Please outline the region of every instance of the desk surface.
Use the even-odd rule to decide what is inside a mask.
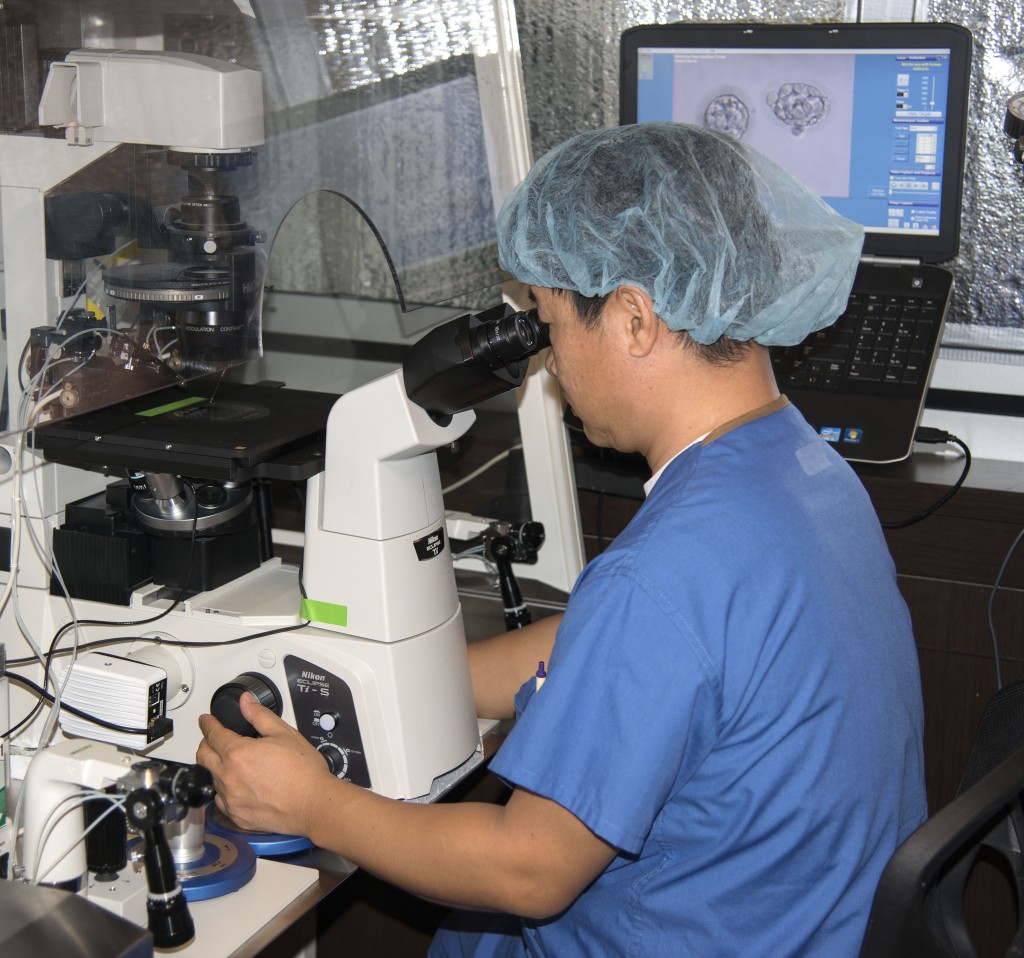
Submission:
[[[964,459],[962,452],[956,447],[948,444],[940,450],[917,451],[906,461],[889,465],[853,464],[854,469],[862,479],[874,483],[878,481],[909,482],[948,487],[956,481],[962,470]],[[977,489],[992,492],[1019,493],[1024,492],[1024,463],[985,459],[973,459],[963,490]]]

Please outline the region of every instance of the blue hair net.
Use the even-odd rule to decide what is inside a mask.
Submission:
[[[862,247],[863,227],[844,218],[767,157],[727,135],[684,123],[650,123],[589,131],[576,136],[544,155],[507,199],[497,219],[500,266],[529,285],[572,290],[588,297],[604,295],[625,284],[638,286],[651,297],[656,313],[674,330],[686,330],[698,343],[709,344],[723,336],[770,345],[792,345],[833,322],[845,308]]]

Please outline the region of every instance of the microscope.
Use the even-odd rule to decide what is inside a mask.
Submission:
[[[91,789],[115,819],[120,813],[141,841],[146,881],[146,924],[159,951],[182,948],[196,937],[185,892],[178,880],[177,862],[190,863],[197,855],[181,855],[182,837],[190,832],[180,826],[212,801],[213,791],[210,774],[200,766],[181,766],[152,761],[139,761],[129,753],[101,743],[83,741],[58,743],[42,751],[30,767],[25,786],[29,794],[22,845],[27,881],[79,891],[87,879],[87,851],[83,837],[84,821],[79,796],[83,788]],[[255,869],[255,860],[250,851],[247,866],[249,874]],[[122,847],[119,868],[128,863]],[[92,820],[99,825],[102,812]]]
[[[199,715],[210,711],[240,734],[255,734],[240,717],[239,698],[247,690],[302,733],[339,777],[395,799],[430,801],[483,760],[435,451],[463,436],[474,420],[473,405],[523,384],[530,357],[548,344],[537,315],[502,305],[447,321],[414,344],[403,367],[340,397],[272,387],[222,383],[215,373],[258,354],[265,235],[248,225],[224,181],[254,161],[261,138],[258,74],[200,57],[132,51],[75,51],[51,73],[40,111],[42,121],[65,129],[66,137],[0,136],[8,328],[8,396],[23,395],[17,443],[9,457],[11,576],[18,604],[0,609],[0,638],[7,646],[15,743],[27,751],[41,744],[45,710],[20,673],[34,672],[40,689],[62,687],[59,739],[27,763],[26,779],[81,783],[79,773],[40,759],[78,745],[121,747],[154,762],[184,766],[195,760]],[[299,568],[273,557],[260,498],[273,478],[305,483],[305,545]],[[260,854],[295,850],[289,836],[269,836]],[[34,635],[45,669],[33,664],[25,634]],[[30,533],[17,549],[22,524]]]
[[[28,407],[24,424],[31,427],[164,387],[259,355],[259,309],[266,258],[259,246],[267,237],[243,222],[237,199],[221,187],[231,172],[250,165],[263,138],[262,82],[257,72],[195,55],[129,50],[76,50],[51,65],[39,107],[40,126],[47,132],[64,131],[62,140],[45,134],[0,137],[6,290],[7,341],[14,346],[7,357],[8,396],[20,384]],[[85,265],[94,258],[103,264],[102,274]]]
[[[99,493],[106,487],[98,476],[44,462],[31,448],[36,429],[136,396],[145,395],[258,356],[265,235],[245,224],[225,180],[251,163],[263,138],[262,82],[257,72],[195,55],[132,50],[76,50],[51,65],[39,106],[40,131],[0,137],[0,205],[3,215],[6,357],[1,432],[10,439],[0,452],[0,539],[12,553],[3,570],[23,589],[48,591],[55,570],[50,551],[55,548],[74,576],[75,563],[111,571],[125,551],[136,566],[138,548],[102,548],[76,556],[52,533],[66,520],[65,507],[88,492]],[[223,504],[236,528],[240,500],[251,501],[251,490],[234,489]],[[49,614],[37,609],[37,627],[50,629]],[[207,510],[203,525],[218,526],[217,510]],[[171,479],[151,478],[158,488]],[[111,601],[110,589],[97,598]]]

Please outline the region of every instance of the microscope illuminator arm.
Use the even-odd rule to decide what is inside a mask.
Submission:
[[[65,128],[71,145],[90,145],[93,141],[167,145],[173,150],[208,152],[247,149],[264,143],[262,81],[260,73],[230,63],[192,54],[169,51],[82,49],[70,52],[63,62],[52,64],[40,101],[39,125]],[[197,111],[194,105],[203,104],[205,108]]]

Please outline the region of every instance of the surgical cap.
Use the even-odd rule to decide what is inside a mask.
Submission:
[[[767,157],[728,135],[681,123],[651,123],[590,131],[575,136],[543,156],[505,202],[498,218],[499,260],[503,268],[525,284],[576,291],[586,297],[604,296],[622,285],[635,285],[651,296],[655,311],[671,329],[687,331],[694,340],[705,345],[723,337],[772,345],[792,345],[833,322],[845,308],[862,247],[863,227],[844,218]]]

